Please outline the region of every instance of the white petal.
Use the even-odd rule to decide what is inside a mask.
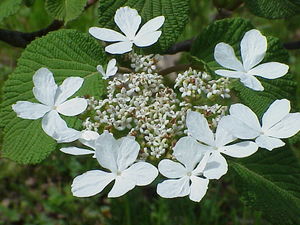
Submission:
[[[271,128],[266,132],[266,135],[278,138],[288,138],[293,136],[299,132],[300,130],[300,113],[290,113],[285,117],[278,123]]]
[[[208,187],[209,180],[194,176],[191,176],[191,182],[190,193],[189,197],[192,201],[199,202],[203,198],[207,191]]]
[[[220,147],[225,145],[237,139],[238,138],[234,137],[230,131],[225,128],[231,126],[231,124],[227,124],[229,121],[223,118],[225,118],[224,116],[218,123],[217,129],[215,135],[215,139],[216,147]]]
[[[131,8],[127,6],[126,7],[122,7],[117,10],[114,17],[114,20],[117,25],[124,34],[131,40],[133,40],[139,27],[141,23],[141,18],[138,13],[137,10]]]
[[[150,20],[143,25],[139,31],[136,36],[136,39],[139,39],[141,37],[154,32],[158,30],[163,24],[165,20],[165,17],[163,16],[159,16]]]
[[[270,137],[263,135],[262,135],[258,137],[255,141],[259,147],[267,149],[271,151],[272,150],[275,148],[278,148],[284,146],[285,144],[284,142],[277,138]]]
[[[257,66],[250,70],[248,73],[254,75],[262,77],[269,79],[275,79],[283,76],[286,75],[289,69],[289,66],[285,64],[276,62],[268,62],[270,63],[265,63]]]
[[[264,88],[261,83],[256,77],[249,74],[245,74],[244,76],[241,76],[240,81],[247,87],[253,90],[258,91],[263,91],[264,89]]]
[[[125,170],[127,168],[136,160],[140,149],[140,145],[133,139],[126,137],[122,137],[121,140],[120,146],[117,152],[117,162],[118,170],[121,171]]]
[[[132,49],[133,44],[132,43],[128,41],[123,41],[125,42],[119,42],[109,45],[105,48],[105,51],[111,54],[122,54],[128,52],[130,52]]]
[[[179,178],[184,176],[187,175],[187,169],[181,164],[168,159],[165,159],[161,161],[160,162],[158,165],[159,172],[164,176],[168,178]]]
[[[192,172],[192,174],[196,176],[200,176],[203,175],[203,172],[207,164],[210,157],[211,157],[211,152],[213,151],[210,151],[206,152],[203,156],[201,160],[197,166]]]
[[[239,119],[235,117],[230,115],[231,116],[224,116],[222,119],[227,122],[225,123],[224,121],[224,128],[230,133],[234,136],[241,139],[253,139],[260,135],[260,132],[256,130],[255,130],[246,124],[245,125],[244,121]]]
[[[81,175],[76,177],[73,181],[72,186],[72,190],[71,190],[74,196],[79,197],[89,197],[95,195],[99,193],[113,180],[115,176],[111,173],[104,172],[99,170],[93,170],[85,173]]]
[[[56,106],[59,105],[64,102],[78,91],[82,85],[84,81],[84,79],[79,77],[69,77],[65,79],[62,84],[58,87],[56,95],[55,104]]]
[[[243,72],[238,71],[222,70],[217,70],[214,72],[218,75],[231,78],[239,78],[243,76],[244,76],[245,73]]]
[[[84,112],[87,107],[87,100],[83,98],[74,98],[69,100],[68,100],[61,104],[57,106],[57,111],[61,114],[65,115],[66,116],[73,116],[78,115],[83,112]]]
[[[49,106],[53,106],[54,105],[54,101],[57,88],[52,72],[50,71],[46,68],[39,68],[41,69],[37,70],[33,77],[34,88],[33,89],[33,93],[36,99],[42,103]]]
[[[214,151],[209,158],[205,168],[203,174],[207,179],[218,179],[222,176],[227,173],[228,169],[228,165],[226,160],[218,151]]]
[[[80,142],[85,145],[95,150],[96,146],[96,143],[95,143],[97,139],[100,135],[96,132],[92,131],[83,131],[80,138],[79,139]]]
[[[205,117],[201,114],[197,112],[191,111],[187,112],[186,125],[188,129],[188,134],[197,139],[197,140],[209,145],[214,145],[214,136],[212,132],[209,127],[208,123]]]
[[[267,41],[266,37],[261,34],[260,31],[254,29],[245,33],[245,34],[241,42],[241,54],[243,62],[243,65],[246,71],[248,71],[262,61],[264,57],[267,50]]]
[[[188,171],[192,171],[195,167],[200,161],[200,160],[205,153],[208,148],[205,146],[199,143],[194,139],[191,137],[183,137],[178,140],[178,141],[173,149],[173,154],[178,161],[185,165],[185,166]],[[206,148],[201,148],[204,147]]]
[[[148,33],[142,36],[138,36],[134,41],[134,43],[136,46],[143,47],[149,46],[157,42],[162,33],[162,31],[157,31],[149,33]]]
[[[247,157],[255,153],[258,149],[257,143],[249,141],[243,141],[245,142],[241,142],[231,145],[225,146],[221,148],[220,149],[221,152],[232,157],[240,158]]]
[[[48,106],[36,103],[33,103],[25,101],[18,101],[16,104],[12,105],[12,109],[16,112],[17,116],[24,119],[31,119],[33,120],[38,119],[44,116],[47,112],[51,110],[52,109]]]
[[[115,183],[112,189],[108,194],[109,199],[110,198],[114,198],[119,197],[125,194],[129,191],[133,189],[135,187],[136,183],[136,181],[130,177],[122,175],[118,176],[117,176],[115,180]]]
[[[96,68],[98,72],[102,75],[103,79],[107,79],[109,77],[107,77],[105,72],[102,66],[100,65],[99,64]]]
[[[265,131],[266,131],[277,123],[289,114],[291,108],[289,100],[285,99],[280,99],[282,100],[277,100],[272,103],[264,114],[262,120],[262,130]]]
[[[100,135],[96,132],[94,131],[86,130],[82,132],[81,140],[82,139],[88,141],[96,140]]]
[[[122,172],[122,174],[126,176],[135,181],[136,185],[140,186],[144,186],[149,184],[153,182],[156,177],[158,176],[158,172],[157,168],[149,163],[143,162],[137,162],[130,166],[129,168]]]
[[[242,63],[238,60],[234,52],[234,49],[229,45],[225,43],[221,42],[222,43],[217,44],[214,51],[214,57],[217,62],[222,66],[226,68],[238,71],[244,71]]]
[[[190,191],[190,186],[189,184],[190,180],[188,176],[186,176],[179,179],[173,180],[166,180],[161,183],[160,182],[157,186],[157,194],[164,198],[172,198],[181,197],[189,195]]]
[[[58,114],[55,110],[53,110],[49,112],[43,117],[42,123],[42,127],[45,133],[54,139],[59,143],[71,142],[76,140],[81,136],[81,132],[74,129],[68,127],[66,123]]]
[[[82,155],[95,154],[95,151],[85,149],[81,148],[73,147],[65,147],[67,148],[62,148],[59,150],[67,154],[76,155]]]
[[[107,77],[114,76],[117,72],[118,68],[116,66],[116,59],[111,59],[108,63],[106,71],[106,75]]]
[[[110,170],[111,171],[116,173],[118,169],[117,166],[117,152],[119,148],[119,145],[116,139],[114,139],[113,135],[107,132],[105,132],[99,136],[96,141],[96,157],[100,165],[105,168]]]
[[[248,128],[252,129],[252,130],[248,137],[244,137],[236,136],[236,133],[234,133],[235,136],[239,138],[246,139],[248,138],[251,139],[259,135],[257,134],[260,133],[261,129],[261,127],[258,119],[255,113],[248,107],[242,104],[235,104],[230,107],[230,115],[234,117],[238,122],[241,122],[245,124],[246,125],[245,129]],[[240,124],[230,124],[235,127],[239,125]],[[251,132],[254,132],[254,135],[252,136]]]
[[[120,33],[110,29],[104,28],[92,27],[89,29],[89,33],[96,38],[103,41],[111,42],[124,41],[128,40],[124,35]]]

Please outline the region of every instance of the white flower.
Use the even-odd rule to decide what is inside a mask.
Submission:
[[[64,120],[60,117],[58,113],[67,116],[74,116],[83,112],[87,106],[87,101],[83,98],[75,98],[67,100],[70,97],[82,86],[84,79],[79,77],[70,77],[64,80],[62,84],[58,87],[54,80],[53,74],[46,68],[41,68],[34,74],[33,79],[34,86],[33,93],[36,99],[43,104],[24,101],[19,101],[11,107],[16,112],[18,117],[25,119],[31,119],[33,120],[42,118],[42,127],[46,134],[47,134],[59,142],[70,142],[78,139],[80,132],[67,127],[67,125]]]
[[[125,35],[110,29],[104,28],[93,27],[89,29],[89,33],[96,38],[103,41],[112,42],[117,42],[106,47],[104,51],[114,54],[122,54],[128,52],[132,50],[133,44],[139,47],[144,47],[149,46],[155,43],[161,35],[162,31],[157,31],[163,24],[165,19],[164,16],[159,16],[152,19],[142,26],[138,32],[141,22],[141,18],[136,10],[126,6],[127,7],[122,7],[117,10],[115,15],[114,20],[116,24]]]
[[[68,147],[62,148],[59,150],[67,154],[76,155],[84,155],[93,154],[93,158],[96,158],[95,152],[96,146],[96,141],[99,136],[100,136],[97,132],[91,131],[83,131],[81,134],[80,138],[78,139],[82,144],[91,148],[93,150],[83,149],[85,148],[72,147]],[[107,132],[106,130],[105,132]]]
[[[224,120],[225,117],[222,117],[218,124],[215,135],[210,129],[208,123],[205,117],[201,114],[193,111],[189,111],[187,115],[186,121],[186,125],[188,129],[188,134],[200,142],[205,144],[199,144],[200,148],[206,150],[210,152],[214,155],[218,155],[218,157],[223,157],[220,153],[228,155],[232,157],[241,158],[249,156],[256,152],[258,148],[257,144],[251,141],[246,141],[235,143],[236,144],[226,145],[238,139],[232,135],[226,128],[232,126],[233,121]]]
[[[111,181],[116,180],[112,189],[109,193],[107,197],[118,197],[125,194],[136,186],[142,186],[150,184],[158,175],[157,169],[149,163],[143,162],[138,162],[134,163],[137,159],[140,147],[138,143],[134,139],[126,137],[116,140],[114,138],[110,133],[104,132],[96,141],[96,157],[100,165],[112,172],[107,172],[99,170],[92,170],[74,178],[72,186],[72,192],[74,196],[81,197],[89,197],[101,192]]]
[[[108,63],[106,70],[106,73],[104,70],[102,66],[100,65],[97,66],[97,69],[100,74],[102,74],[102,78],[106,80],[107,79],[112,76],[113,76],[117,73],[118,69],[118,67],[116,65],[116,59],[111,59]]]
[[[258,30],[253,29],[245,33],[240,45],[241,53],[242,63],[238,60],[234,52],[234,49],[229,45],[223,42],[216,45],[214,53],[215,60],[222,66],[231,70],[216,70],[215,73],[222,76],[233,78],[239,78],[242,83],[246,86],[254,90],[259,91],[263,91],[264,89],[259,80],[254,76],[258,76],[269,79],[275,79],[283,76],[287,73],[289,68],[288,65],[276,62],[270,62],[257,65],[262,61],[265,56],[267,49],[267,41],[266,37],[261,34]]]
[[[161,197],[168,198],[182,197],[189,195],[189,198],[193,201],[199,202],[203,197],[207,190],[209,179],[218,179],[227,172],[227,165],[224,158],[219,155],[210,155],[210,153],[202,150],[197,141],[190,137],[182,137],[176,144],[174,148],[174,155],[180,163],[165,159],[160,162],[158,166],[160,173],[166,177],[171,179],[166,180],[158,184],[157,188],[157,192]]]
[[[286,144],[279,138],[288,138],[294,135],[299,132],[300,128],[300,113],[290,113],[290,103],[287,99],[277,100],[272,103],[264,114],[262,118],[262,127],[255,113],[248,107],[242,104],[235,104],[230,107],[230,116],[225,116],[226,124],[226,129],[230,130],[232,134],[241,139],[254,139],[258,146],[270,150],[284,146]]]

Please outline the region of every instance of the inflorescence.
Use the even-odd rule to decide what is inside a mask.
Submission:
[[[175,143],[174,141],[184,134],[185,128],[185,116],[188,110],[194,109],[204,113],[210,120],[212,127],[216,127],[219,120],[225,113],[228,107],[215,104],[211,106],[206,105],[202,106],[194,106],[189,102],[193,98],[205,98],[209,99],[213,96],[219,96],[223,98],[230,98],[228,85],[229,81],[225,78],[214,80],[206,72],[200,72],[190,69],[182,74],[179,74],[174,87],[179,89],[182,94],[177,93],[171,88],[164,85],[163,76],[157,73],[157,64],[162,57],[158,55],[151,55],[143,56],[135,54],[129,54],[132,68],[135,72],[123,74],[119,74],[108,82],[107,93],[107,98],[101,100],[97,100],[93,97],[88,99],[88,109],[93,116],[89,116],[83,124],[86,130],[91,130],[100,132],[104,129],[120,131],[127,131],[131,135],[136,137],[140,144],[142,149],[141,156],[145,157],[152,156],[159,158],[167,153]]]

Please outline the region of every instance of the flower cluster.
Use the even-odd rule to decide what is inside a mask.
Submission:
[[[136,186],[143,186],[151,184],[159,174],[168,178],[157,185],[157,192],[161,197],[168,198],[188,196],[193,201],[199,202],[205,195],[210,179],[219,179],[227,172],[228,167],[225,155],[232,157],[241,158],[254,154],[259,147],[270,150],[286,145],[281,139],[288,138],[300,131],[300,113],[290,113],[290,102],[286,99],[276,100],[269,107],[263,116],[261,122],[250,108],[242,104],[234,104],[230,106],[218,104],[213,100],[231,98],[229,78],[239,78],[244,85],[255,90],[262,91],[263,87],[255,76],[274,79],[285,75],[289,69],[287,65],[275,62],[259,64],[264,58],[267,48],[266,38],[257,30],[251,30],[246,33],[241,42],[241,50],[242,62],[237,59],[232,47],[224,43],[217,44],[214,54],[216,61],[227,69],[219,69],[214,72],[227,78],[211,79],[215,75],[191,69],[178,75],[173,89],[165,84],[163,76],[159,74],[157,63],[161,57],[157,55],[141,56],[134,53],[129,53],[130,63],[135,72],[122,74],[118,73],[117,61],[113,58],[106,65],[98,65],[95,69],[103,79],[108,80],[107,97],[99,100],[98,95],[87,99],[78,97],[67,100],[77,92],[83,84],[84,79],[77,77],[69,77],[58,87],[55,82],[53,75],[46,67],[38,70],[33,77],[33,94],[40,103],[21,101],[12,106],[18,117],[35,120],[42,117],[42,129],[58,142],[72,142],[76,140],[88,148],[73,146],[60,148],[62,152],[73,155],[92,155],[92,160],[97,160],[104,170],[91,170],[76,177],[73,181],[71,190],[75,197],[89,197],[102,192],[107,185],[114,181],[114,184],[107,197],[118,197],[125,194]],[[141,18],[136,10],[128,7],[122,7],[116,11],[114,21],[124,34],[108,29],[94,27],[89,30],[90,34],[101,40],[114,43],[104,49],[111,54],[122,54],[131,51],[134,46],[141,47],[149,46],[157,42],[162,32],[157,30],[164,24],[164,16],[156,17],[147,22],[139,29]],[[84,130],[80,131],[68,127],[59,114],[70,116],[82,114]],[[158,168],[151,164],[151,160],[156,164],[159,159]],[[122,137],[116,140],[114,136]]]
[[[153,73],[158,72],[158,63],[162,58],[163,57],[158,54],[154,55],[153,54],[144,56],[145,55],[139,55],[135,53],[129,53],[129,57],[131,61],[131,67],[135,70],[133,71],[138,72]]]
[[[228,111],[228,106],[224,106],[217,104],[215,104],[211,106],[206,105],[200,106],[194,106],[195,109],[197,109],[197,111],[204,115],[208,121],[209,125],[212,129],[215,129],[217,126],[222,117],[224,117],[225,116],[227,111]]]
[[[123,74],[119,76],[115,76],[109,83],[107,90],[107,98],[103,100],[96,100],[92,97],[89,101],[88,112],[89,110],[94,117],[88,117],[83,124],[87,130],[102,131],[98,129],[108,129],[113,128],[119,131],[128,130],[130,134],[136,136],[140,141],[144,156],[153,156],[157,158],[164,154],[166,150],[172,146],[172,141],[183,134],[185,116],[187,108],[185,104],[181,104],[173,90],[164,86],[162,76],[156,73],[148,73],[142,72],[140,73]],[[139,68],[143,68],[143,63]]]
[[[183,74],[179,73],[176,79],[174,88],[179,88],[179,90],[182,94],[181,93],[182,98],[187,97],[185,96],[196,98],[203,94],[207,98],[212,98],[216,96],[219,96],[223,98],[230,98],[229,79],[227,78],[220,78],[216,80],[213,80],[212,77],[205,72],[201,72],[194,70],[191,67],[189,70],[184,72]]]

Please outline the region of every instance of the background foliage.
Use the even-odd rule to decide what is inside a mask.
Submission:
[[[90,84],[98,82],[94,69],[96,65],[106,61],[98,43],[86,34],[89,27],[98,25],[100,13],[100,24],[110,26],[114,10],[122,5],[128,4],[140,9],[144,20],[163,13],[167,14],[165,33],[155,50],[165,50],[176,42],[177,38],[184,40],[198,36],[191,52],[210,69],[217,67],[210,54],[216,42],[225,41],[233,44],[240,40],[244,32],[254,26],[268,36],[278,37],[281,42],[276,38],[268,37],[269,45],[267,58],[290,63],[292,74],[271,83],[265,83],[268,92],[262,96],[257,96],[237,83],[235,88],[241,99],[252,101],[258,97],[265,100],[254,102],[246,102],[260,115],[272,100],[279,97],[286,97],[293,100],[294,109],[300,108],[300,100],[295,98],[300,95],[300,54],[299,50],[289,51],[289,60],[285,49],[278,47],[281,43],[300,39],[299,14],[300,2],[288,0],[272,0],[272,4],[263,0],[244,1],[236,0],[193,0],[159,1],[141,0],[103,1],[103,5],[99,8],[99,2],[87,8],[84,1],[47,0],[47,1],[22,0],[0,1],[0,28],[27,32],[32,32],[48,26],[53,19],[64,19],[65,28],[78,30],[56,31],[43,38],[33,41],[25,51],[0,42],[0,87],[9,75],[13,72],[5,86],[5,100],[2,105],[1,121],[6,137],[4,143],[0,142],[3,157],[11,157],[20,162],[38,162],[45,158],[51,150],[55,152],[40,164],[24,167],[4,158],[0,160],[0,224],[24,224],[28,225],[49,224],[61,225],[72,224],[122,224],[127,225],[136,224],[140,225],[155,224],[167,225],[180,224],[184,225],[199,224],[250,224],[299,224],[299,189],[300,185],[299,152],[300,146],[295,137],[289,147],[258,154],[246,159],[230,161],[230,172],[220,181],[212,181],[208,192],[199,205],[186,199],[169,200],[156,197],[154,187],[138,188],[121,198],[108,200],[102,194],[86,199],[73,198],[70,191],[70,184],[75,176],[92,168],[97,168],[96,163],[85,157],[69,157],[58,152],[54,144],[45,146],[22,146],[24,135],[32,136],[36,145],[47,142],[40,141],[48,138],[37,129],[34,134],[20,132],[27,126],[38,126],[39,121],[23,121],[19,123],[20,129],[14,127],[15,122],[10,122],[13,117],[9,105],[21,97],[31,99],[32,95],[29,91],[32,84],[22,83],[30,81],[33,71],[44,65],[53,71],[59,83],[68,75],[90,77]],[[17,147],[29,157],[27,161],[20,155],[12,156],[8,150]],[[252,24],[242,19],[234,20],[214,21],[226,17],[240,17],[249,20]],[[190,60],[188,53],[183,53],[180,62],[184,63]],[[290,94],[296,87],[293,81],[298,80],[297,94]],[[45,156],[32,150],[42,148]],[[232,29],[236,31],[235,36],[228,32]],[[89,93],[84,87],[81,94]],[[280,18],[277,20],[270,20],[266,18]],[[188,14],[188,2],[191,8]]]

